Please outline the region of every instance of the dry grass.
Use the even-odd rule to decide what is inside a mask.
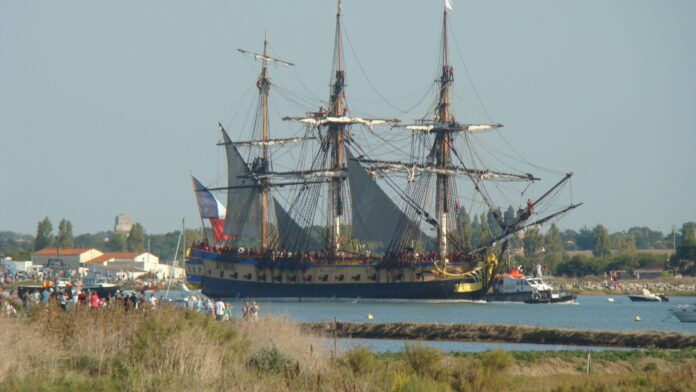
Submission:
[[[328,360],[331,355],[326,339],[321,338],[311,334],[306,330],[302,330],[300,324],[290,321],[285,315],[275,317],[262,317],[257,321],[248,321],[237,319],[234,325],[241,335],[249,340],[252,352],[258,351],[265,347],[275,346],[281,351],[288,354],[298,361],[302,369],[313,371],[324,369],[327,367]]]
[[[583,358],[567,359],[529,356],[524,362],[502,351],[464,356],[443,355],[439,350],[414,345],[395,355],[375,355],[361,347],[334,358],[327,346],[328,340],[311,336],[299,325],[284,318],[263,318],[254,322],[218,323],[210,317],[181,309],[164,307],[156,310],[126,312],[120,308],[95,310],[81,309],[65,312],[57,308],[41,309],[30,316],[21,319],[0,317],[0,346],[5,360],[0,363],[0,391],[197,391],[275,391],[355,392],[360,391],[562,391],[586,390],[633,391],[659,390],[658,385],[672,391],[696,391],[696,364],[691,351],[680,351],[683,355],[659,358],[643,355],[614,360],[606,358],[595,360],[591,376],[583,374]],[[284,366],[273,372],[263,372],[249,364],[260,350],[274,346],[297,366]]]

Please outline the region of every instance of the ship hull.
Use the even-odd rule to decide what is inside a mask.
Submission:
[[[354,298],[377,299],[458,299],[479,300],[486,293],[482,290],[476,292],[456,293],[457,280],[449,280],[422,282],[348,284],[335,283],[318,284],[292,284],[253,282],[207,277],[203,277],[201,284],[202,293],[210,297],[235,298],[271,298],[275,297],[284,298]]]
[[[195,267],[202,266],[195,271],[203,271],[200,281],[202,293],[210,297],[233,298],[345,298],[423,300],[481,300],[488,289],[485,278],[475,283],[465,279],[445,278],[409,279],[416,276],[416,270],[409,268],[381,268],[377,270],[372,266],[364,265],[346,265],[330,266],[322,265],[299,269],[277,269],[261,266],[248,259],[230,258],[207,252],[194,251],[186,264]],[[376,281],[367,281],[369,275],[378,277]],[[401,276],[401,281],[394,281],[394,276]],[[331,281],[341,277],[342,281]],[[309,278],[313,281],[299,281]],[[200,276],[193,275],[196,280]],[[328,281],[320,281],[322,277]],[[353,277],[361,280],[356,282]],[[383,281],[389,278],[393,281]]]

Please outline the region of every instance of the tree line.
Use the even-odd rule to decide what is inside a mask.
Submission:
[[[139,223],[135,223],[128,234],[118,231],[111,231],[81,234],[76,236],[73,233],[73,225],[69,220],[61,219],[56,234],[50,220],[47,217],[37,223],[36,236],[22,235],[11,232],[0,232],[0,257],[8,256],[15,260],[30,260],[33,252],[48,248],[94,248],[104,252],[149,252],[159,257],[162,262],[173,260],[180,234],[180,230],[162,234],[147,234],[143,226]],[[180,244],[179,259],[182,247],[190,245],[192,241],[200,241],[201,237],[200,231],[187,229],[184,236],[188,244]]]
[[[526,265],[540,263],[557,275],[575,276],[598,275],[611,270],[630,270],[665,261],[665,254],[639,253],[641,249],[674,249],[668,265],[672,272],[696,276],[696,222],[685,222],[680,229],[668,234],[645,227],[632,227],[625,231],[611,233],[601,224],[591,229],[584,227],[579,230],[561,230],[553,223],[545,233],[531,227],[522,235],[512,240],[512,249],[522,249],[522,255],[515,256],[511,263]],[[37,231],[35,237],[8,232],[0,232],[0,256],[8,256],[16,260],[30,260],[32,252],[45,248],[94,248],[107,252],[143,252],[148,250],[163,261],[173,260],[180,231],[161,234],[147,234],[141,223],[135,223],[129,234],[111,231],[73,236],[73,225],[69,220],[61,219],[55,235],[51,221],[47,217],[37,223]],[[464,208],[459,208],[456,217],[456,229],[451,239],[460,246],[473,248],[501,234],[502,228],[495,217],[495,213],[503,217],[504,225],[515,220],[517,212],[510,206],[505,212],[497,211],[470,216]],[[185,235],[187,246],[200,240],[203,234],[198,230],[187,229]],[[568,251],[575,250],[591,251],[592,255],[569,255]]]

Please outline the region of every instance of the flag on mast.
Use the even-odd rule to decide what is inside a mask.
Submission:
[[[193,183],[197,201],[202,219],[208,219],[210,223],[217,241],[233,238],[232,236],[223,234],[224,232],[224,223],[226,215],[226,209],[214,195],[193,176],[191,176]]]
[[[450,0],[445,0],[445,8],[449,10],[452,10],[453,9],[452,5],[452,1]]]

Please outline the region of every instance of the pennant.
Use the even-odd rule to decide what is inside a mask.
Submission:
[[[452,10],[453,9],[452,5],[452,1],[450,0],[445,0],[445,8],[449,10]]]

